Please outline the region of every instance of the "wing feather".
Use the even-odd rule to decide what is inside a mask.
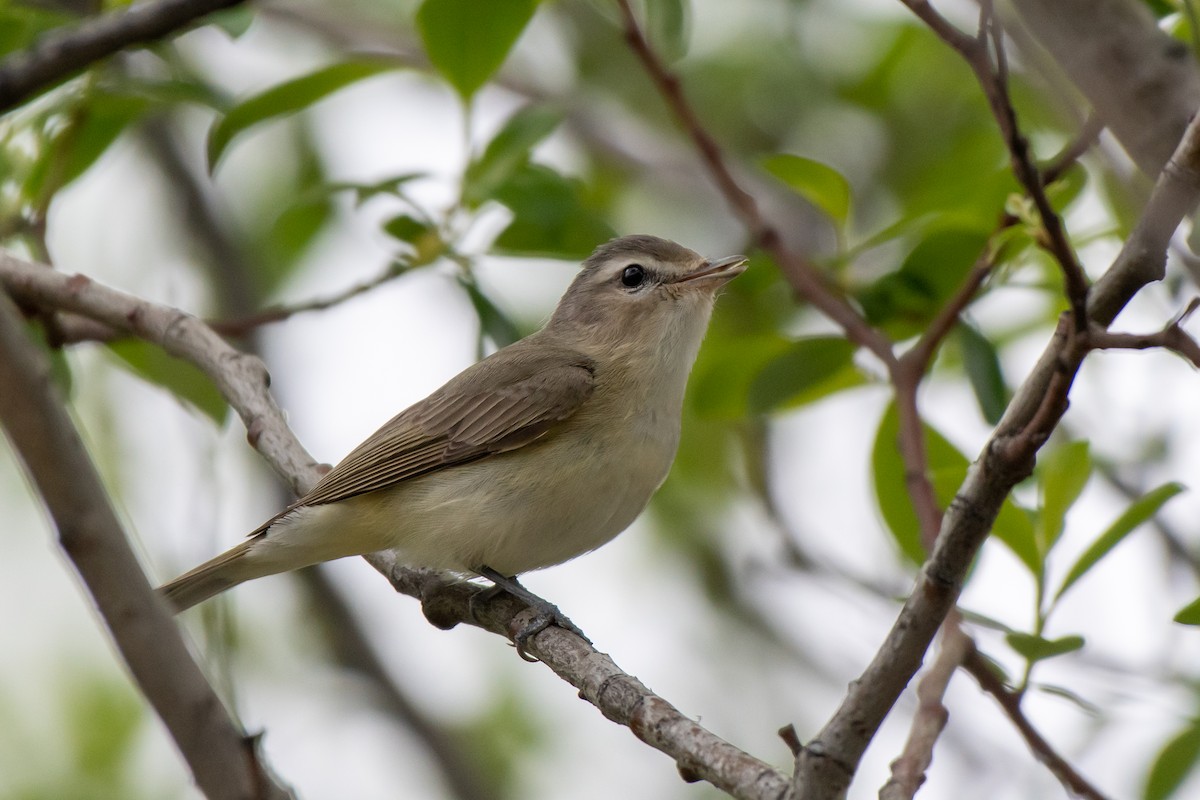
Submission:
[[[499,352],[463,372],[445,386],[389,421],[327,474],[312,491],[288,508],[325,504],[388,487],[419,476],[515,449],[550,434],[557,425],[572,416],[593,392],[595,367],[590,358],[568,348],[543,345],[529,347],[523,342]],[[274,520],[259,528],[264,531]]]

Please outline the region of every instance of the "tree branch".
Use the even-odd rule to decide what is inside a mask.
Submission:
[[[155,304],[97,284],[84,276],[69,276],[0,251],[0,283],[22,302],[81,314],[160,345],[169,353],[188,361],[207,373],[247,427],[249,441],[297,494],[304,494],[322,475],[318,465],[295,438],[267,389],[267,376],[260,360],[234,350],[200,320],[176,309]],[[674,758],[689,777],[698,777],[743,800],[781,800],[789,794],[788,778],[773,768],[730,745],[687,718],[573,633],[552,626],[531,638],[528,649],[548,667],[582,690],[581,694],[611,720],[627,726],[645,742]],[[459,582],[447,585],[442,577],[400,567],[387,553],[367,556],[368,562],[387,577],[398,590],[422,600],[425,615],[441,628],[464,622],[509,636],[522,625],[527,607],[507,594],[471,603],[481,587]]]
[[[1106,800],[1105,796],[1067,762],[1040,734],[1025,715],[1021,707],[1021,697],[1007,687],[984,657],[977,651],[972,643],[962,663],[963,668],[975,678],[982,690],[992,695],[1018,731],[1036,757],[1059,779],[1063,786],[1075,795],[1090,800]]]
[[[0,292],[0,386],[0,419],[56,522],[60,544],[89,591],[135,681],[163,721],[205,795],[212,800],[264,800],[290,797],[290,793],[277,784],[258,759],[254,742],[233,722],[190,654],[164,605],[158,601],[140,568],[84,446],[65,409],[46,362],[27,337],[19,313],[6,294]]]
[[[1066,395],[1086,348],[1079,347],[1078,338],[1061,325],[1036,366],[1023,383],[944,516],[936,547],[891,631],[863,675],[853,683],[840,708],[798,759],[795,786],[803,797],[840,797],[845,792],[865,749],[895,701],[918,668],[933,636],[956,602],[964,578],[1010,490],[1031,472],[1037,451],[1065,409]],[[1200,121],[1194,118],[1167,168],[1160,177],[1142,217],[1107,273],[1092,287],[1088,306],[1093,322],[1106,327],[1143,285],[1162,278],[1167,247],[1176,226],[1200,199]]]
[[[7,111],[38,93],[94,63],[130,46],[149,43],[176,32],[199,18],[215,11],[237,5],[244,0],[157,0],[153,2],[137,3],[122,10],[91,19],[69,29],[59,29],[46,34],[31,48],[19,51],[0,62],[0,111]]]
[[[941,649],[933,665],[925,672],[917,688],[918,706],[904,750],[891,766],[892,775],[879,792],[880,800],[911,800],[925,781],[925,774],[932,761],[934,747],[949,718],[949,713],[942,701],[954,674],[969,651],[973,650],[973,643],[960,626],[960,619],[957,614],[943,625]]]

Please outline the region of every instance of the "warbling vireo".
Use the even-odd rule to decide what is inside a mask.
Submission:
[[[180,611],[244,581],[347,556],[393,549],[402,563],[487,577],[513,593],[525,592],[510,576],[561,563],[609,542],[636,518],[665,478],[676,453],[686,381],[707,328],[717,289],[746,269],[744,256],[708,260],[673,242],[644,234],[616,239],[601,246],[587,259],[544,328],[472,365],[428,397],[394,417],[324,476],[314,489],[251,533],[249,539],[162,587],[162,594]]]

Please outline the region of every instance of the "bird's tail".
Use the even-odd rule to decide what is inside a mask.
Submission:
[[[162,586],[157,590],[177,614],[245,581],[265,574],[268,570],[256,569],[254,564],[245,557],[259,537],[255,537],[247,540]]]

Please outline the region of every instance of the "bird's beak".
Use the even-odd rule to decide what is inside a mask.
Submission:
[[[678,279],[677,283],[700,282],[714,282],[719,286],[740,275],[747,267],[747,257],[740,255],[735,255],[707,262],[695,271],[687,274]]]

